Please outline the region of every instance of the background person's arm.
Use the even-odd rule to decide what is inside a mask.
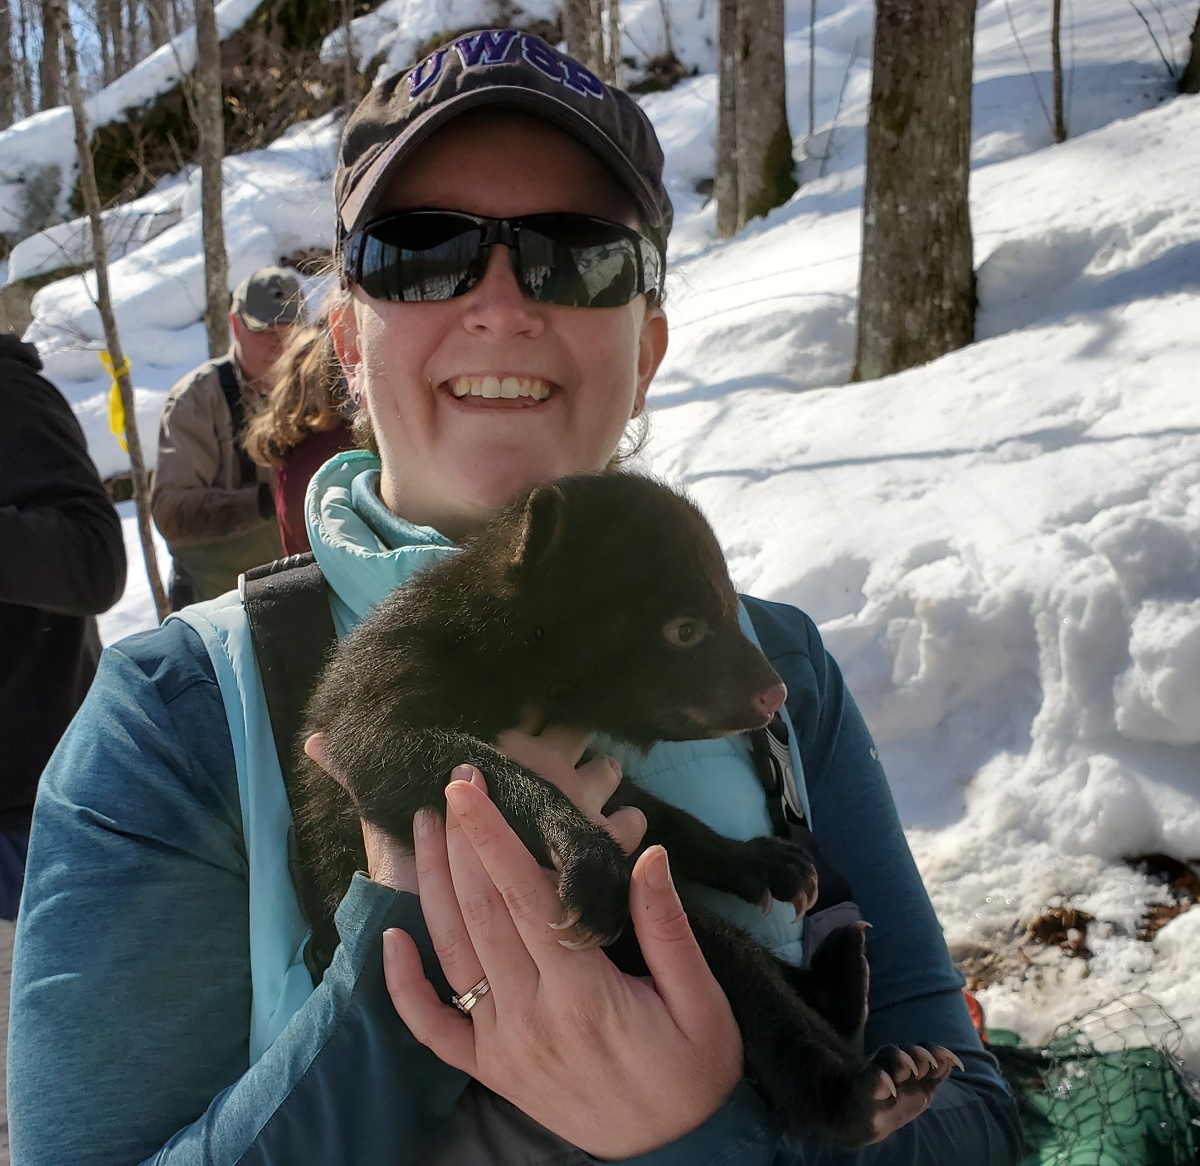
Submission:
[[[5,360],[0,371],[0,413],[6,420],[0,432],[0,602],[79,617],[99,614],[112,606],[123,593],[126,575],[126,557],[120,520],[106,492],[88,452],[83,433],[66,399],[30,367],[15,360]]]

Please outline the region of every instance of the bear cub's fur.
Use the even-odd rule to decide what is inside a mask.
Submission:
[[[365,866],[360,815],[411,846],[413,817],[422,806],[444,810],[444,788],[455,764],[472,763],[485,774],[489,795],[539,862],[561,866],[560,893],[578,944],[601,942],[625,971],[645,971],[627,921],[631,859],[553,785],[502,756],[490,743],[535,711],[541,722],[599,732],[646,749],[658,741],[710,738],[761,728],[784,699],[780,678],[738,625],[738,600],[716,538],[696,507],[661,483],[631,474],[607,472],[568,478],[530,490],[447,556],[398,589],[336,647],[307,706],[304,734],[324,733],[328,762],[347,778],[353,798],[301,753],[293,802],[304,906],[314,930],[315,963],[326,967],[337,941],[332,917],[355,871]],[[747,1075],[791,1129],[854,1147],[874,1141],[894,1083],[903,1091],[932,1091],[950,1071],[949,1055],[937,1050],[937,1068],[921,1078],[906,1075],[901,1051],[889,1045],[868,1060],[856,1048],[866,1013],[867,975],[861,926],[833,931],[804,970],[781,962],[742,932],[697,905],[685,902],[695,933],[743,1031]],[[759,903],[769,897],[802,905],[816,899],[814,856],[801,844],[773,837],[732,841],[624,780],[606,809],[636,804],[649,820],[644,844],[664,843],[678,883],[698,882]]]

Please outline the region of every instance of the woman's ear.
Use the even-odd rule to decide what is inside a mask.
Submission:
[[[348,395],[357,406],[361,402],[362,388],[359,375],[361,359],[358,343],[358,332],[353,300],[348,296],[339,296],[330,307],[328,324],[336,354],[345,376]]]
[[[668,345],[668,325],[665,313],[661,307],[650,305],[646,309],[639,337],[637,373],[637,385],[632,416],[637,417],[644,409],[647,391],[665,355]]]

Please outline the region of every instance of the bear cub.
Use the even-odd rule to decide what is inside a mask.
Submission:
[[[762,728],[787,697],[780,677],[738,626],[738,600],[717,541],[705,518],[688,500],[653,479],[609,470],[532,488],[449,554],[399,588],[335,648],[307,705],[303,737],[321,731],[329,763],[346,777],[352,796],[300,752],[293,803],[303,905],[313,929],[314,962],[326,967],[337,941],[332,917],[355,871],[365,867],[360,815],[411,846],[413,816],[423,807],[442,809],[451,768],[466,762],[482,770],[492,799],[539,863],[561,867],[559,892],[570,923],[568,945],[603,944],[624,971],[644,973],[628,917],[628,885],[633,859],[553,785],[501,755],[490,743],[535,711],[541,722],[606,734],[647,750],[658,741],[712,738]],[[786,964],[742,932],[685,897],[688,919],[743,1032],[747,1076],[791,1130],[852,1147],[879,1140],[898,1095],[933,1092],[958,1059],[944,1049],[883,1047],[868,1059],[858,1049],[868,993],[863,928],[856,924],[831,932],[804,970]],[[798,842],[772,837],[730,840],[625,779],[605,810],[635,804],[649,823],[643,845],[665,844],[678,882],[708,885],[758,904],[770,896],[804,910],[817,899],[813,854]]]

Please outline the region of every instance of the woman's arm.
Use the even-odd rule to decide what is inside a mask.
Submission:
[[[407,929],[429,951],[417,899],[357,878],[337,914],[343,942],[326,978],[261,1060],[247,1068],[247,1035],[250,1000],[246,866],[230,741],[218,689],[194,632],[177,622],[107,652],[87,701],[47,769],[37,803],[13,968],[8,1093],[13,1158],[27,1166],[154,1161],[162,1166],[352,1162],[428,1162],[430,1142],[467,1081],[415,1042],[394,1016],[382,979],[381,932],[388,927]]]
[[[879,1166],[961,1166],[1005,1166],[1018,1160],[1021,1136],[1014,1101],[991,1058],[980,1045],[961,997],[962,980],[949,958],[940,925],[909,850],[882,767],[862,717],[810,619],[794,608],[754,601],[751,610],[763,646],[788,685],[790,714],[800,741],[816,837],[827,862],[849,881],[856,901],[869,923],[870,1011],[865,1037],[868,1051],[884,1044],[941,1044],[957,1053],[966,1068],[940,1087],[929,1110],[879,1145],[851,1154],[808,1146],[796,1161]]]

